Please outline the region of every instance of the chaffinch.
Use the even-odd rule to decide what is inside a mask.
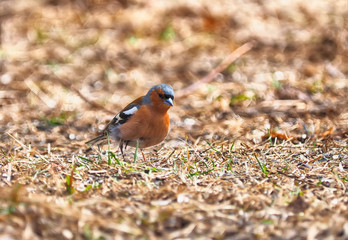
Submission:
[[[174,94],[172,87],[166,84],[159,84],[161,85],[156,85],[151,88],[146,95],[138,98],[129,104],[108,123],[101,135],[85,143],[91,146],[95,144],[99,145],[107,143],[109,137],[119,142],[119,147],[123,156],[123,147],[131,146],[136,148],[137,142],[140,149],[156,145],[163,141],[169,132],[169,116],[167,111],[173,106]]]

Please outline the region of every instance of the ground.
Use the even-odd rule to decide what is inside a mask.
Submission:
[[[229,1],[101,0],[5,0],[0,2],[0,174],[0,239],[280,239],[348,239],[348,174],[348,97],[348,4],[347,0],[289,1]],[[145,159],[131,147],[127,148],[125,159],[121,156],[115,143],[91,149],[84,143],[95,136],[130,101],[143,94],[152,86],[161,83],[171,84],[176,94],[174,107],[170,110],[171,130],[165,141],[158,146],[144,150]]]

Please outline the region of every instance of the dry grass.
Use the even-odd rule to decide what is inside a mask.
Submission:
[[[348,183],[348,98],[348,56],[348,6],[346,0],[305,2],[301,1],[141,1],[16,1],[0,1],[0,138],[0,239],[219,239],[348,239],[348,233]],[[84,142],[92,137],[127,103],[160,82],[170,83],[179,95],[188,91],[187,95],[177,99],[170,113],[172,129],[164,144],[145,151],[147,162],[140,157],[133,162],[134,149],[129,148],[124,160],[113,145],[89,152]],[[252,42],[254,47],[230,65],[211,81],[202,80],[199,86],[186,88],[206,76],[233,51],[247,42]]]

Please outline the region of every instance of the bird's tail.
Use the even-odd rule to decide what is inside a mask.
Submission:
[[[96,144],[99,145],[108,140],[108,136],[104,134],[102,135],[101,135],[86,142],[87,145],[91,146]]]

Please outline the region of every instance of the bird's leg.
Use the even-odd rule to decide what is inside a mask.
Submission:
[[[120,150],[123,158],[124,161],[125,159],[123,149],[124,140],[121,139],[119,145]]]
[[[145,163],[146,161],[146,159],[142,149],[141,150],[142,155],[143,157]]]

